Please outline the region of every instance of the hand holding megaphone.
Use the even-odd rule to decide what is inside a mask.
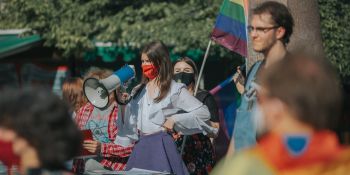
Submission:
[[[135,77],[135,69],[133,65],[126,65],[116,71],[110,76],[104,79],[99,80],[95,78],[89,78],[84,81],[83,90],[85,95],[89,101],[91,103],[96,107],[101,109],[107,107],[107,106],[109,102],[109,93],[113,91],[117,88],[122,84]]]

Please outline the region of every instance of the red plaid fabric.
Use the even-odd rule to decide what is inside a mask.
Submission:
[[[110,168],[114,170],[123,170],[127,162],[128,158],[132,151],[134,145],[127,147],[123,147],[114,143],[118,130],[116,123],[118,115],[118,108],[116,103],[113,103],[114,107],[109,117],[108,126],[108,137],[111,143],[101,143],[101,154],[103,158],[100,163],[104,166]],[[84,127],[90,119],[94,106],[90,103],[88,103],[78,110],[75,121],[80,129],[84,129]],[[85,163],[83,159],[75,159],[73,163],[73,172],[77,174],[83,174],[85,166]]]

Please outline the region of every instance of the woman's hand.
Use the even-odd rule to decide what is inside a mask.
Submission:
[[[90,152],[92,153],[99,154],[101,151],[101,143],[97,141],[93,140],[84,140],[83,147],[84,148]]]
[[[182,134],[179,132],[176,132],[172,133],[172,136],[175,141],[179,139],[180,138]]]
[[[173,119],[169,118],[167,119],[166,120],[163,125],[163,126],[167,131],[171,131],[172,133],[174,126],[175,123]]]
[[[219,130],[220,126],[220,123],[219,122],[215,122],[209,121],[210,126]],[[217,133],[213,134],[215,133],[208,133],[208,135],[207,136],[211,138],[211,141],[213,141],[213,139],[217,137],[219,133],[218,131]]]
[[[121,88],[118,88],[116,91],[117,98],[117,102],[123,104],[125,104],[128,99],[129,99],[130,95],[128,93],[124,92],[122,92]]]
[[[214,122],[210,121],[210,125],[215,128],[219,129],[220,125],[220,123],[218,122]]]

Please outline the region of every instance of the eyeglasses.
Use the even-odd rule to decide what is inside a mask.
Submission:
[[[256,31],[257,34],[262,34],[266,33],[271,30],[280,27],[280,26],[264,27],[258,27],[248,26],[247,29],[249,33],[254,32],[252,31]]]

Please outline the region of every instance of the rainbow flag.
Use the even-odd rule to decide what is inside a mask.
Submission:
[[[218,105],[219,109],[220,128],[218,136],[215,140],[215,146],[216,160],[218,161],[226,155],[229,146],[233,131],[235,120],[236,114],[236,110],[240,102],[240,95],[236,88],[236,87],[232,80],[232,75],[211,90],[210,92],[214,97]]]
[[[247,57],[247,40],[246,19],[247,13],[246,9],[248,1],[246,0],[224,0],[224,1],[220,9],[219,15],[217,17],[215,26],[211,34],[211,39],[217,43],[222,45],[232,51],[236,52],[245,57]]]
[[[226,137],[229,139],[232,137],[236,114],[236,108],[237,110],[239,103],[240,105],[240,95],[236,88],[235,84],[233,83],[232,76],[230,76],[225,80],[221,83],[212,89],[210,92],[214,97],[219,106],[220,128],[222,128]]]

